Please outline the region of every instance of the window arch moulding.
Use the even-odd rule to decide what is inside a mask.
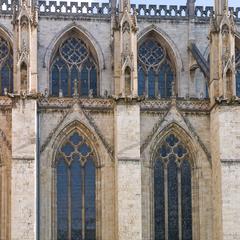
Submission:
[[[181,127],[174,124],[171,124],[164,130],[161,133],[155,140],[151,148],[150,158],[151,180],[152,181],[150,185],[151,191],[150,218],[152,223],[151,226],[151,235],[155,239],[177,238],[181,235],[181,239],[197,239],[200,233],[199,224],[199,194],[197,190],[199,182],[198,177],[197,156],[197,149],[191,138]],[[170,221],[175,221],[176,228],[178,231],[173,230],[169,225],[175,225]],[[160,195],[155,191],[165,191],[162,195],[161,193],[162,199],[157,199]],[[172,215],[171,211],[175,211],[176,215],[174,218],[168,217]],[[163,211],[160,218],[156,211]],[[170,193],[177,192],[178,194],[174,197]],[[187,228],[188,223],[191,222],[191,229]],[[184,174],[184,169],[189,173],[188,175]],[[178,188],[173,191],[173,187],[177,187]],[[189,183],[184,185],[184,181]],[[183,196],[186,192],[186,198]],[[173,184],[175,180],[177,184]],[[171,199],[172,198],[172,202],[170,205]],[[159,183],[156,185],[156,181]]]
[[[59,133],[54,141],[52,147],[56,150],[53,151],[52,164],[53,173],[52,178],[52,186],[54,194],[52,201],[52,234],[52,239],[64,239],[64,240],[73,238],[87,240],[101,239],[101,181],[100,162],[99,155],[94,134],[84,125],[76,121],[74,123],[70,124]],[[69,186],[61,185],[57,181],[58,177],[58,173],[64,173],[63,169],[67,169],[68,175],[73,182],[71,183],[72,189],[69,193]],[[68,193],[71,204],[64,200],[64,195],[60,193],[65,191],[63,188],[60,192],[58,197],[58,190],[64,186]],[[85,199],[78,208],[76,204],[76,194],[81,194],[81,199]],[[63,204],[59,206],[64,208],[58,208],[58,204],[65,203],[69,205],[65,209]],[[81,186],[72,183],[76,182],[76,178],[80,178],[78,182],[81,182]],[[92,199],[91,201],[92,205],[87,205],[87,198]],[[58,217],[62,217],[60,219],[67,220],[67,222],[62,221],[58,222]],[[86,184],[91,185],[91,191],[86,189],[90,189]],[[90,179],[89,173],[94,173]],[[75,207],[77,207],[74,211],[69,211]],[[65,218],[60,216],[62,213],[65,217]],[[67,219],[70,215],[71,221]],[[89,212],[89,208],[94,211]],[[60,179],[61,182],[64,176],[64,175]],[[59,230],[65,230],[65,232]]]
[[[86,42],[84,42],[78,34],[72,32],[71,36],[65,35],[61,40],[61,41],[56,48],[55,52],[51,60],[50,71],[50,87],[49,87],[51,95],[56,96],[73,97],[71,96],[89,97],[95,97],[99,95],[99,66],[97,57],[90,45]]]
[[[174,90],[176,95],[180,95],[179,83],[181,79],[181,72],[184,71],[182,59],[179,51],[176,45],[172,40],[168,34],[158,27],[154,25],[151,25],[140,32],[138,36],[138,48],[142,44],[148,39],[154,39],[165,51],[168,58],[168,62],[173,70],[174,74],[174,80],[175,78],[174,85]]]
[[[99,93],[101,89],[102,76],[102,72],[105,68],[105,60],[103,52],[99,43],[98,42],[88,30],[81,26],[74,23],[72,23],[67,26],[58,33],[52,40],[48,46],[44,55],[43,62],[42,61],[43,67],[47,69],[46,70],[48,78],[48,86],[50,86],[51,79],[50,76],[51,65],[54,57],[61,43],[69,37],[73,35],[82,40],[87,46],[87,47],[90,51],[93,57],[93,58],[98,66],[98,72],[99,78],[98,85]]]
[[[0,28],[0,95],[6,95],[8,91],[12,93],[14,91],[13,74],[13,57],[12,42],[8,34],[5,30]]]

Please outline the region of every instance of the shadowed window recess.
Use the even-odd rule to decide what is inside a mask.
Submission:
[[[240,51],[237,47],[235,52],[236,68],[236,96],[240,97]]]
[[[58,49],[52,61],[51,68],[50,76],[51,82],[51,94],[54,96],[60,96],[69,97],[73,96],[88,97],[96,97],[98,94],[98,67],[97,62],[94,58],[85,42],[80,39],[76,37],[71,37],[62,42],[62,43]]]
[[[191,165],[189,159],[189,153],[181,141],[173,134],[169,134],[164,140],[158,149],[154,161],[154,230],[155,240],[163,240],[167,239],[176,240],[182,239],[183,240],[192,240],[192,190],[191,169]]]
[[[8,41],[7,41],[2,37],[0,35],[0,95],[4,95],[4,93],[9,92],[13,92],[13,61],[12,50],[10,45]]]
[[[168,98],[172,96],[172,90],[174,86],[174,72],[166,50],[154,39],[148,39],[140,44],[138,51],[138,95],[140,96],[144,95],[150,98]]]
[[[80,135],[76,130],[68,138],[60,148],[56,157],[56,183],[57,197],[56,201],[57,207],[57,240],[96,240],[96,206],[95,202],[96,186],[96,170],[93,150],[84,137]]]

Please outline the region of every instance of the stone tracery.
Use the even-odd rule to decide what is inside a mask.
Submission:
[[[96,238],[96,221],[95,198],[95,181],[96,177],[95,162],[96,157],[92,148],[84,137],[79,132],[75,131],[71,133],[58,150],[55,161],[56,169],[56,188],[57,192],[56,196],[57,212],[57,239],[60,240],[72,239],[93,240]]]
[[[187,149],[184,145],[178,138],[178,137],[171,133],[165,137],[162,143],[159,147],[155,155],[154,166],[154,213],[155,239],[160,240],[165,239],[165,236],[168,236],[168,239],[181,239],[188,240],[192,239],[192,198],[191,194],[192,190],[191,175],[191,164],[189,160],[190,155]],[[182,229],[178,229],[180,225]]]
[[[13,66],[12,51],[10,45],[4,38],[0,36],[0,95],[4,95],[5,90],[7,90],[7,92],[12,92],[13,90]]]
[[[70,37],[63,42],[60,46],[56,53],[52,62],[51,69],[50,77],[51,81],[51,92],[53,96],[57,96],[61,95],[65,97],[68,96],[73,96],[74,92],[78,92],[79,96],[83,96],[88,97],[90,92],[92,96],[96,97],[98,94],[98,67],[96,61],[93,57],[90,51],[86,45],[82,40],[77,37]]]
[[[153,38],[149,38],[140,45],[138,51],[138,95],[146,95],[150,98],[154,98],[158,97],[163,98],[169,98],[173,94],[172,89],[173,84],[174,80],[174,72],[172,68],[171,63],[168,57],[166,50]]]

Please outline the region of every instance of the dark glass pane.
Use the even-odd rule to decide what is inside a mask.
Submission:
[[[61,88],[63,92],[63,96],[67,96],[69,95],[68,92],[68,70],[67,66],[63,66],[61,70]]]
[[[82,156],[86,156],[91,152],[91,148],[85,143],[83,143],[79,148],[78,150],[81,154]]]
[[[72,228],[72,240],[82,240],[82,185],[81,170],[80,159],[77,154],[74,158],[75,158],[71,164],[70,171],[71,169],[71,204]]]
[[[155,225],[155,240],[164,240],[165,238],[165,213],[164,194],[164,166],[162,161],[158,160],[157,160],[155,164],[154,171],[154,207],[155,219],[154,217]]]
[[[10,71],[11,71],[8,65],[6,64],[2,67],[1,72],[1,79],[2,83],[1,81],[2,87],[1,85],[2,91],[1,93],[3,96],[4,92],[4,88],[7,88],[8,92],[10,89],[11,74]]]
[[[88,69],[85,67],[84,67],[81,72],[81,96],[88,96],[89,89],[88,88]]]
[[[178,143],[179,140],[174,136],[176,135],[171,134],[166,138],[166,142],[170,145],[169,146],[173,147],[174,146]]]
[[[171,152],[171,148],[165,143],[163,144],[162,145],[159,149],[159,155],[163,158],[164,158]]]
[[[79,84],[78,79],[78,70],[75,65],[73,68],[72,66],[71,73],[71,96],[73,96],[74,92],[74,82],[76,79],[77,83],[78,84]]]
[[[205,98],[209,98],[208,84],[206,81],[205,86]]]
[[[70,143],[66,143],[61,149],[61,150],[66,156],[70,156],[70,155],[74,150],[74,148]]]
[[[166,97],[171,97],[172,95],[172,85],[174,78],[173,73],[170,68],[169,66],[168,72],[166,74]]]
[[[168,164],[168,239],[174,240],[178,240],[179,239],[178,220],[178,183],[177,164],[176,164],[174,156],[173,155],[171,160],[171,157]]]
[[[145,88],[145,76],[144,72],[142,68],[139,68],[138,71],[138,95],[141,96],[144,94]]]
[[[77,145],[84,139],[76,132],[75,133],[71,135],[70,140],[72,144]]]
[[[82,62],[88,56],[88,52],[85,43],[79,39],[74,37],[72,37],[68,39],[63,43],[61,49],[60,47],[60,52],[64,59],[68,62],[72,64],[78,64]]]
[[[240,96],[240,70],[239,68],[236,74],[236,94],[239,98]]]
[[[182,202],[182,240],[192,240],[192,210],[191,191],[191,167],[189,161],[185,160],[184,160],[181,165],[181,182]]]
[[[155,74],[152,68],[148,73],[148,96],[151,98],[155,97]]]
[[[59,161],[58,159],[57,172],[57,239],[60,240],[64,240],[68,239],[68,168],[64,160],[60,159]]]
[[[162,47],[160,46],[158,42],[152,39],[149,39],[143,43],[139,48],[138,53],[139,59],[145,64],[149,66],[151,66],[159,64],[164,57],[164,51]]]
[[[92,160],[88,160],[85,166],[85,240],[95,240],[96,238],[96,218],[95,199],[95,166]]]
[[[58,96],[59,94],[59,71],[57,67],[57,66],[54,65],[52,69],[52,95],[54,96]]]
[[[182,144],[178,144],[177,147],[174,148],[174,153],[180,158],[184,156],[187,152],[185,148]]]
[[[165,98],[166,97],[165,86],[165,73],[164,69],[161,68],[159,74],[158,89],[158,90],[160,94],[161,98]]]
[[[95,68],[95,67],[91,69],[90,74],[90,89],[94,90],[93,91],[93,96],[97,96],[97,72]]]

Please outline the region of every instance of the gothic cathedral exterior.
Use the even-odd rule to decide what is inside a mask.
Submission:
[[[0,240],[240,240],[240,234],[240,8],[229,8],[227,0],[215,0],[214,7],[195,7],[195,0],[188,0],[185,6],[139,5],[131,4],[129,0],[111,0],[107,3],[65,2],[26,0],[0,0]]]

